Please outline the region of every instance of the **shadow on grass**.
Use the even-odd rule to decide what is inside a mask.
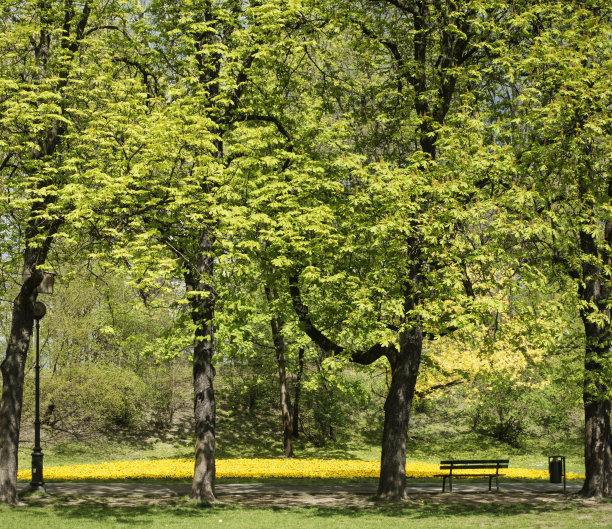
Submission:
[[[585,507],[573,502],[548,504],[496,504],[483,502],[478,504],[450,503],[429,503],[424,501],[389,504],[385,503],[375,503],[365,507],[285,507],[281,506],[249,507],[242,507],[238,505],[200,504],[189,502],[186,498],[169,505],[114,506],[104,501],[75,504],[65,504],[66,498],[56,498],[53,503],[30,501],[28,507],[18,507],[42,520],[49,515],[73,520],[84,519],[94,519],[101,522],[111,522],[116,525],[148,526],[157,517],[191,519],[200,518],[204,515],[219,516],[231,513],[248,515],[260,512],[292,514],[308,518],[348,518],[357,521],[361,518],[407,518],[418,520],[453,517],[490,518],[494,517],[499,520],[515,516],[527,514],[559,514],[577,512]]]

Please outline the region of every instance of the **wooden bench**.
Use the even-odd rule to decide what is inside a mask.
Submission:
[[[499,491],[499,478],[506,474],[500,474],[500,469],[508,468],[509,460],[492,459],[482,460],[448,460],[440,462],[440,470],[447,470],[448,473],[435,475],[443,478],[443,493],[445,490],[445,485],[447,477],[449,482],[449,492],[452,492],[452,478],[486,477],[489,477],[489,491],[491,491],[492,483],[492,479],[496,479],[496,490]],[[477,472],[463,472],[459,474],[453,472],[457,470],[469,470]]]

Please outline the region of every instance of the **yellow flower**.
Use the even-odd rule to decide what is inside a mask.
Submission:
[[[222,459],[216,461],[216,478],[312,478],[316,479],[335,478],[379,478],[380,466],[379,461],[301,459]],[[168,459],[162,460],[118,461],[95,464],[50,467],[44,468],[44,480],[105,480],[142,479],[189,479],[193,477],[194,461],[190,459]],[[406,462],[406,474],[408,478],[431,478],[440,473],[439,466],[433,463],[417,462]],[[548,471],[519,468],[509,468],[504,471],[507,478],[533,479],[548,479]],[[31,480],[31,470],[23,470],[18,473],[18,479]],[[582,475],[567,473],[567,479],[585,479]]]

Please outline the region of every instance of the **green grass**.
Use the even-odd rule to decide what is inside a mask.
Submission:
[[[439,503],[426,501],[391,505],[372,503],[366,508],[274,508],[242,507],[234,505],[202,507],[180,499],[170,504],[127,506],[111,506],[103,498],[87,499],[81,504],[69,504],[64,497],[42,500],[27,498],[29,505],[10,508],[0,506],[0,529],[26,528],[69,529],[126,528],[130,527],[192,529],[217,527],[222,528],[319,528],[400,529],[404,528],[425,529],[489,528],[522,529],[528,528],[561,529],[612,527],[612,503],[579,503],[571,500],[565,503],[517,504],[500,505],[484,501],[476,505]],[[408,445],[408,459],[435,462],[445,458],[508,457],[513,467],[546,468],[547,455],[563,454],[567,456],[567,471],[583,473],[582,444],[568,439],[567,445],[548,447],[545,443],[514,449],[473,435],[453,437],[444,436],[410,439]],[[193,457],[191,443],[103,441],[43,445],[46,466],[94,463],[112,460],[131,460]],[[300,441],[295,444],[296,456],[304,458],[380,459],[379,444],[333,443],[320,447]],[[271,440],[266,443],[247,443],[226,447],[220,442],[217,453],[219,458],[244,457],[283,457],[282,447]],[[20,468],[29,468],[31,448],[25,446],[20,453]],[[253,480],[219,480],[224,483],[249,482]],[[278,479],[273,481],[290,484],[296,480]],[[355,480],[328,480],[342,483]]]
[[[612,524],[612,505],[608,503],[590,506],[578,504],[505,505],[487,504],[472,505],[454,504],[426,504],[374,505],[368,509],[348,508],[276,508],[204,507],[180,502],[172,506],[111,507],[104,503],[73,505],[54,504],[12,508],[0,507],[0,529],[12,529],[16,527],[55,529],[82,529],[137,527],[155,528],[192,529],[216,527],[242,529],[298,527],[302,529],[353,528],[358,525],[360,529],[416,528],[421,529],[492,528],[517,529],[533,528],[552,529],[586,529],[608,527]]]
[[[193,457],[193,448],[184,445],[159,442],[151,443],[143,442],[139,443],[102,440],[87,442],[65,442],[55,445],[42,443],[45,466],[53,466],[100,463],[115,460],[123,460],[128,461],[148,459],[185,458]],[[30,468],[32,448],[20,446],[19,455],[19,469]]]
[[[45,458],[45,465],[50,466],[98,463],[113,460],[172,459],[193,458],[193,447],[191,443],[179,442],[171,443],[160,441],[148,442],[112,441],[103,439],[88,441],[70,441],[54,444],[43,439],[42,446]],[[331,443],[323,447],[296,440],[293,447],[297,458],[326,458],[370,460],[378,460],[380,456],[380,446],[341,442]],[[245,444],[234,446],[229,449],[219,442],[216,453],[218,459],[245,458],[283,458],[284,454],[282,445],[276,446],[273,441],[259,444]],[[22,443],[19,452],[19,468],[29,468],[32,448]]]

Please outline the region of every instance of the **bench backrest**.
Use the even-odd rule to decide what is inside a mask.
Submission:
[[[440,469],[443,470],[466,469],[473,469],[508,468],[509,460],[486,460],[446,460],[440,462]]]

